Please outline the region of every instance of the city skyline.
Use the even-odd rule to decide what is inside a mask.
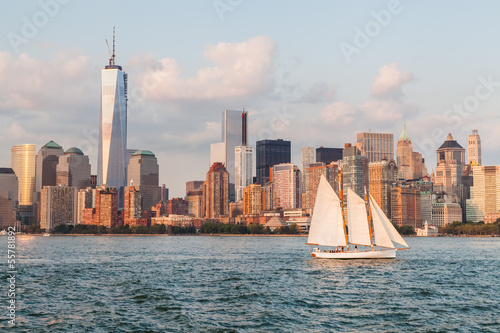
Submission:
[[[0,14],[5,25],[0,47],[0,137],[7,147],[25,144],[36,144],[36,151],[52,139],[66,149],[76,146],[89,156],[93,174],[97,174],[98,131],[100,87],[99,72],[109,57],[104,39],[111,41],[112,24],[116,24],[116,60],[130,76],[130,90],[128,114],[128,147],[153,151],[158,158],[160,182],[170,188],[173,198],[183,195],[186,181],[204,179],[209,166],[210,143],[220,141],[220,114],[224,109],[246,110],[248,114],[248,145],[255,147],[255,142],[264,139],[282,139],[292,141],[292,162],[300,167],[301,146],[343,147],[345,142],[356,142],[356,133],[369,132],[399,134],[404,120],[415,151],[422,153],[430,173],[437,166],[435,151],[446,138],[449,131],[461,146],[466,147],[468,137],[476,128],[481,136],[483,165],[500,164],[500,145],[493,137],[500,123],[495,112],[500,100],[498,89],[500,74],[495,67],[500,46],[488,41],[495,40],[495,14],[500,11],[499,4],[489,1],[472,13],[467,2],[440,3],[400,1],[394,9],[389,1],[365,2],[361,5],[323,2],[301,6],[298,2],[271,4],[259,2],[239,2],[226,11],[215,8],[212,2],[199,3],[199,7],[175,3],[156,3],[158,10],[147,19],[132,20],[136,5],[111,2],[97,6],[97,1],[86,5],[74,2],[65,3],[46,1],[57,4],[49,8],[36,3],[25,5],[9,3],[9,9]],[[99,22],[92,28],[78,23],[88,11]],[[0,167],[10,167],[9,148],[0,151]],[[153,30],[170,32],[154,38],[143,38]],[[358,50],[346,57],[347,44]],[[40,13],[45,13],[48,22],[36,21]],[[378,25],[379,32],[366,33],[367,29]],[[294,29],[293,22],[302,20],[301,29]],[[27,34],[29,23],[36,28]],[[259,24],[251,21],[256,16],[260,17]],[[118,6],[123,10],[115,12],[111,9]],[[106,12],[107,19],[97,19]]]

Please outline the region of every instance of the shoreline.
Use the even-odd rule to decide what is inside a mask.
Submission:
[[[189,236],[216,237],[306,237],[309,235],[305,234],[292,235],[286,234],[51,234],[50,236],[100,236],[117,236],[121,237],[128,236],[178,236],[182,237]],[[495,238],[500,237],[500,235],[448,235],[426,236],[406,235],[405,237],[432,238],[439,238],[443,237],[458,238],[464,237],[477,238]],[[44,234],[29,234],[24,233],[20,234],[16,234],[16,236],[44,236]]]

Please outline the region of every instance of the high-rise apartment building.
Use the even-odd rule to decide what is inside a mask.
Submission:
[[[188,201],[182,198],[174,198],[172,199],[167,201],[166,204],[166,210],[168,215],[188,215],[189,205]]]
[[[324,163],[326,165],[343,159],[343,149],[341,148],[330,148],[322,147],[322,146],[316,149],[316,162],[320,163]]]
[[[257,141],[256,146],[256,159],[257,179],[257,183],[264,185],[270,180],[270,168],[277,164],[286,163],[291,163],[291,142],[280,139],[275,140],[265,140]]]
[[[186,199],[188,203],[188,215],[195,216],[193,217],[199,218],[203,217],[202,206],[203,208],[203,192],[202,187],[203,189],[203,182],[201,188],[202,189],[193,190],[189,191],[186,197]]]
[[[362,156],[359,149],[346,142],[343,153],[342,166],[343,188],[344,199],[347,195],[347,189],[350,188],[360,197],[364,198],[365,188],[368,194],[369,188],[369,175],[368,160],[366,156]]]
[[[78,204],[77,213],[77,224],[82,224],[84,218],[83,214],[85,209],[91,209],[95,207],[95,194],[96,190],[91,188],[92,187],[87,187],[86,189],[82,189],[78,191]]]
[[[17,177],[13,169],[9,168],[0,168],[0,229],[5,229],[10,226],[15,226],[17,221],[16,215],[18,204],[18,192],[19,186]]]
[[[253,148],[249,146],[235,146],[235,184],[236,200],[237,202],[243,200],[243,190],[248,186],[253,183]]]
[[[265,195],[260,184],[252,184],[244,189],[243,202],[244,203],[243,210],[243,215],[258,215],[263,209],[263,202],[265,204]]]
[[[77,224],[78,206],[78,192],[75,187],[63,186],[43,186],[41,194],[41,202],[40,227],[48,232],[53,231],[54,228],[60,225],[73,225]]]
[[[369,162],[381,162],[384,158],[387,160],[392,160],[394,155],[394,148],[393,133],[379,133],[365,132],[363,133],[358,133],[356,146],[360,151],[362,155],[367,157]]]
[[[475,163],[476,164],[480,165],[482,164],[481,155],[481,142],[480,137],[478,133],[478,130],[474,130],[473,129],[472,134],[470,134],[468,138],[467,153],[468,156],[467,160],[467,164]]]
[[[400,226],[410,226],[414,228],[419,228],[422,226],[421,215],[421,203],[420,190],[408,187],[396,187],[391,189],[391,222],[396,225]]]
[[[387,216],[391,216],[391,187],[397,182],[398,176],[398,168],[394,160],[388,160],[384,159],[380,162],[375,162],[369,163],[369,185],[370,193],[382,210]]]
[[[127,154],[127,74],[122,71],[122,67],[115,64],[115,39],[113,30],[113,52],[108,64],[101,72],[101,100],[99,130],[98,165],[97,184],[115,187],[119,192],[119,199],[120,207],[123,203],[123,193],[127,178],[126,166]]]
[[[83,153],[79,148],[73,147],[67,150],[64,154],[59,157],[57,167],[57,178],[56,185],[63,185],[76,187],[78,190],[88,188],[90,185],[91,167],[89,161],[89,157],[83,154]]]
[[[337,194],[339,190],[339,177],[338,179],[339,165],[333,162],[328,165],[323,165],[323,163],[316,163],[310,164],[308,168],[305,169],[306,176],[305,179],[306,184],[305,201],[301,207],[305,208],[313,209],[315,204],[316,196],[319,184],[320,178],[324,175],[329,183]]]
[[[133,186],[126,186],[124,194],[124,200],[123,221],[124,225],[128,224],[130,226],[143,224],[137,221],[137,219],[141,219],[142,215],[142,211],[141,207],[142,197],[140,192]]]
[[[301,173],[298,167],[290,163],[278,164],[273,166],[273,208],[276,209],[278,208],[287,209],[301,208]]]
[[[301,168],[302,176],[302,193],[306,193],[306,170],[310,165],[311,164],[315,162],[315,151],[314,147],[303,147],[301,148],[301,152],[302,170]]]
[[[203,186],[204,217],[211,218],[216,218],[228,216],[229,212],[229,174],[222,163],[214,163],[210,168],[210,169],[207,173],[207,179]]]
[[[466,215],[467,221],[477,222],[484,221],[484,215],[491,213],[496,213],[500,212],[500,166],[472,166],[473,186],[470,188],[471,192],[471,198],[466,200]]]
[[[192,191],[201,190],[203,185],[204,181],[190,181],[186,182],[186,195],[187,195]]]
[[[96,189],[95,202],[95,208],[93,208],[90,220],[84,220],[83,224],[92,224],[106,227],[107,228],[113,228],[119,225],[118,208],[118,193],[116,189],[112,187],[101,186]],[[84,213],[85,216],[85,210]]]
[[[142,198],[142,210],[151,211],[152,207],[156,205],[160,200],[159,173],[159,166],[155,156],[150,150],[137,150],[130,159],[128,167],[128,186],[135,186],[140,191]]]

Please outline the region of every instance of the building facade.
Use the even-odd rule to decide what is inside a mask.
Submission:
[[[45,186],[57,186],[57,166],[59,161],[59,157],[65,153],[62,147],[53,141],[50,141],[41,148],[40,149],[36,157],[36,192],[41,194],[41,189]]]
[[[391,222],[399,227],[404,226],[410,226],[414,228],[419,228],[422,226],[421,215],[421,201],[420,192],[418,189],[407,187],[396,187],[391,189]]]
[[[77,190],[75,187],[63,186],[43,186],[41,194],[41,214],[40,227],[48,232],[52,232],[56,226],[63,225],[73,225],[77,224],[78,205],[77,194]]]
[[[11,226],[15,226],[17,220],[18,196],[18,192],[19,186],[17,177],[13,169],[9,168],[0,168],[0,230],[3,230]]]
[[[203,186],[204,208],[204,217],[209,218],[217,218],[229,216],[229,174],[222,163],[214,163],[211,167],[207,174],[207,179]]]
[[[84,189],[90,186],[91,167],[88,156],[84,155],[82,151],[78,148],[72,147],[59,157],[57,167],[57,178],[56,185],[63,185],[76,187],[78,189]]]
[[[302,208],[313,209],[315,204],[316,197],[320,179],[324,175],[329,183],[337,194],[339,193],[339,178],[338,180],[339,166],[333,161],[330,165],[321,165],[324,163],[318,163],[312,164],[307,168],[305,170],[306,175],[305,179],[306,183],[305,199],[305,203],[303,203]]]
[[[473,185],[471,188],[471,198],[466,200],[466,215],[467,221],[477,222],[484,221],[484,216],[487,214],[500,212],[500,166],[472,166]]]
[[[138,150],[131,156],[128,168],[128,185],[133,186],[140,191],[142,198],[142,211],[151,211],[152,207],[156,205],[160,200],[159,173],[159,166],[155,156],[150,150]]]
[[[465,160],[465,149],[460,146],[452,137],[451,133],[449,133],[446,140],[436,151],[438,164],[435,171],[434,188],[439,191],[442,191],[448,194],[452,194],[457,192],[456,190],[458,186],[462,184],[463,169]]]
[[[244,203],[243,210],[243,215],[258,215],[263,209],[263,202],[265,202],[265,195],[260,184],[252,184],[244,189],[243,202]]]
[[[454,222],[462,222],[462,209],[458,203],[452,203],[445,202],[441,203],[432,203],[432,223],[434,226],[441,227],[445,226]]]
[[[341,148],[327,148],[322,146],[316,149],[316,162],[319,163],[323,163],[327,165],[333,162],[336,162],[343,159],[343,149]]]
[[[280,139],[275,140],[265,140],[257,141],[256,146],[256,161],[257,179],[257,183],[264,185],[270,180],[270,168],[277,164],[287,163],[291,163],[291,142]]]
[[[30,144],[11,146],[11,167],[14,171],[18,179],[18,216],[22,225],[30,225],[38,222],[38,217],[36,205],[37,199],[35,196],[36,186],[36,164],[35,145]]]
[[[481,142],[480,137],[478,133],[478,130],[474,130],[473,129],[472,134],[470,134],[468,138],[467,153],[467,164],[471,164],[473,163],[478,165],[482,165],[481,152]]]
[[[253,148],[249,146],[235,146],[235,182],[236,202],[243,200],[243,190],[248,186],[253,183]]]
[[[391,189],[397,181],[398,173],[398,168],[394,160],[386,160],[386,159],[379,162],[375,162],[369,163],[369,185],[370,193],[385,214],[389,217],[391,216]]]
[[[360,197],[364,198],[365,188],[368,194],[369,191],[369,166],[367,157],[361,155],[358,148],[348,143],[345,146],[343,153],[342,166],[343,188],[344,199],[346,199],[347,193],[347,189],[350,188]]]
[[[301,173],[298,167],[290,163],[278,164],[273,166],[273,209],[288,209],[301,208]]]
[[[374,162],[381,162],[384,158],[387,160],[392,160],[394,156],[394,148],[393,133],[379,133],[365,132],[363,133],[358,133],[356,146],[360,151],[362,155],[367,157],[369,163]]]
[[[303,147],[301,148],[301,152],[302,170],[301,168],[302,176],[302,193],[306,193],[306,169],[311,165],[309,164],[315,163],[315,151],[314,147]]]

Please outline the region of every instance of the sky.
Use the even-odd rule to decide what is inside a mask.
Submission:
[[[483,165],[500,165],[500,116],[498,110],[500,103],[500,19],[500,1],[300,1],[220,0],[186,1],[78,1],[72,0],[0,1],[0,143],[0,167],[10,167],[10,146],[20,144],[36,144],[37,150],[52,139],[67,149],[76,145],[91,159],[92,173],[96,174],[101,71],[109,60],[106,38],[111,44],[113,24],[116,28],[116,61],[129,76],[128,148],[152,150],[160,166],[160,182],[170,188],[170,197],[185,196],[185,181],[205,179],[209,168],[210,144],[221,141],[221,112],[225,109],[248,111],[249,143],[254,146],[257,140],[281,138],[292,142],[292,162],[301,166],[300,151],[302,146],[343,147],[344,143],[356,141],[356,133],[369,131],[392,133],[397,143],[404,121],[415,151],[423,153],[429,172],[436,167],[436,150],[450,133],[466,149],[468,135],[477,129],[481,137]]]

